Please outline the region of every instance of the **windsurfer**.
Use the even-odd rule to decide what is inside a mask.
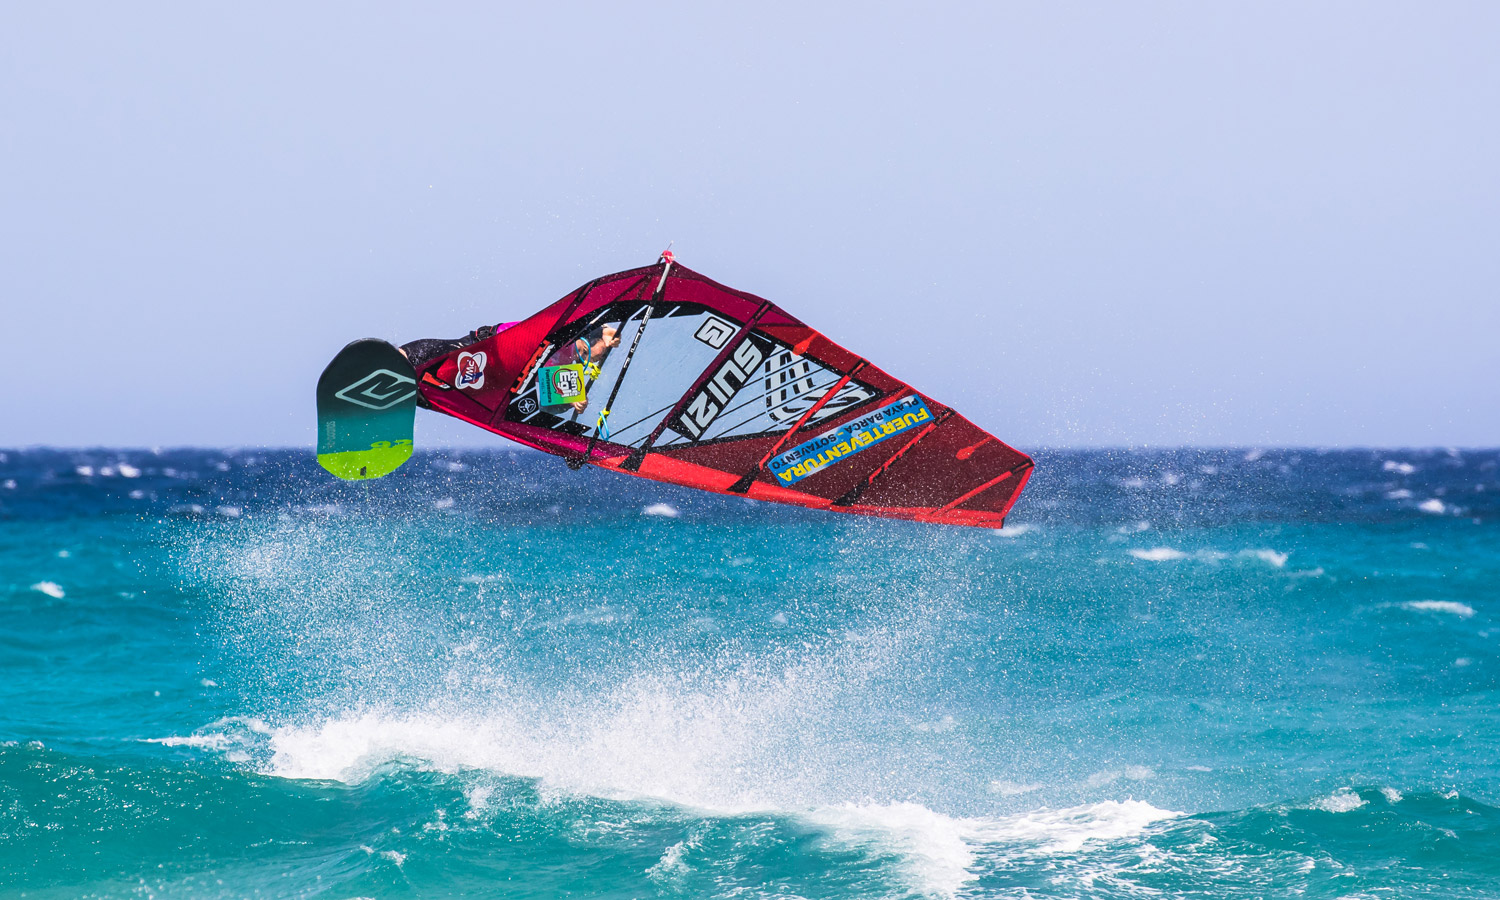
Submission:
[[[612,349],[621,345],[619,330],[617,327],[606,325],[599,329],[575,339],[571,345],[555,351],[544,365],[551,366],[579,363],[587,367],[600,365]],[[567,405],[580,414],[587,408],[589,402],[585,399]],[[598,374],[588,376],[590,381]]]
[[[398,348],[419,372],[434,361],[465,347],[491,337],[517,323],[503,323],[493,326],[482,326],[462,338],[450,339],[419,339],[403,344]],[[620,345],[619,328],[605,325],[591,333],[581,336],[570,345],[555,352],[546,365],[577,363],[599,366],[612,349]],[[577,413],[587,409],[587,399],[569,404]]]

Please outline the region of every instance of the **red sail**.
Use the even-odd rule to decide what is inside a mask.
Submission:
[[[522,322],[427,365],[419,378],[420,392],[435,409],[567,460],[699,489],[834,511],[960,525],[1000,527],[1030,474],[1033,461],[935,400],[832,341],[769,301],[724,286],[671,262],[598,278]]]

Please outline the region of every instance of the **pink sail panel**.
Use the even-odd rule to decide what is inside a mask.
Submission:
[[[944,405],[825,337],[771,302],[734,290],[668,261],[596,279],[499,334],[442,358],[422,371],[418,388],[433,408],[567,460],[705,490],[834,511],[960,525],[999,527],[1030,476],[1032,461]]]

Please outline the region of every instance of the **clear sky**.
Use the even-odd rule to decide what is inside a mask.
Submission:
[[[5,4],[0,14],[0,333],[8,353],[0,396],[0,445],[306,445],[314,439],[313,383],[330,356],[350,338],[445,336],[530,313],[596,275],[649,263],[670,240],[683,263],[732,286],[763,295],[1016,445],[1500,445],[1500,3],[1399,3],[545,4],[252,4]],[[502,439],[421,414],[419,442],[503,443]]]

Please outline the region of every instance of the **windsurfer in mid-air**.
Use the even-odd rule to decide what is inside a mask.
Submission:
[[[1000,528],[1034,466],[1030,459],[961,415],[834,341],[770,301],[723,285],[682,267],[666,252],[654,264],[594,278],[523,321],[480,328],[459,338],[418,340],[399,348],[378,339],[353,340],[330,361],[317,383],[318,463],[341,479],[364,480],[390,475],[413,456],[415,410],[419,404],[562,459],[572,468],[591,466],[729,496],[863,515],[986,528]]]
[[[516,323],[511,322],[490,326],[482,326],[462,338],[450,339],[418,339],[401,345],[398,349],[408,359],[414,370],[420,371],[433,361],[502,332]],[[620,345],[619,328],[606,325],[590,334],[581,336],[570,346],[558,349],[545,364],[552,365],[575,363],[599,366],[612,349]],[[570,404],[575,411],[582,412],[587,406],[587,400]],[[418,396],[419,405],[427,405]]]

